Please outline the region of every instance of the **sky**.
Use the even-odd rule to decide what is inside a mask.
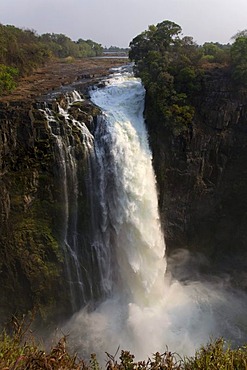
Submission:
[[[0,0],[0,24],[11,24],[21,28],[34,29],[38,34],[49,33],[63,33],[75,41],[79,39],[91,39],[107,47],[111,46],[128,47],[130,41],[137,35],[147,29],[149,25],[156,24],[165,20],[170,20],[180,25],[184,36],[192,36],[195,42],[199,44],[210,41],[224,43],[231,42],[231,37],[239,31],[247,28],[247,0]]]

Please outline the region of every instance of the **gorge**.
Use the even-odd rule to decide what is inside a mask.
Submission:
[[[172,349],[179,349],[190,354],[201,343],[207,341],[210,335],[224,335],[237,343],[246,341],[245,298],[245,193],[245,160],[246,90],[234,92],[226,74],[210,70],[204,80],[204,90],[196,97],[197,116],[189,134],[172,135],[166,128],[159,132],[156,126],[156,116],[146,95],[145,113],[158,189],[161,228],[159,223],[153,171],[142,114],[144,107],[144,91],[140,81],[132,78],[126,71],[124,76],[116,75],[91,91],[91,100],[101,108],[103,113],[83,95],[71,91],[54,94],[44,101],[1,102],[1,143],[0,147],[1,173],[1,284],[3,288],[1,300],[1,317],[6,318],[9,314],[36,309],[41,321],[62,321],[87,303],[90,308],[76,313],[66,326],[76,347],[84,345],[83,353],[90,352],[96,344],[99,351],[115,351],[119,345],[132,350],[140,357],[164,348],[166,344]],[[162,228],[164,232],[168,249],[168,270],[164,281],[165,266]],[[76,256],[79,247],[84,252],[77,260]],[[124,115],[123,132],[119,122]],[[85,344],[85,331],[89,340]],[[113,119],[118,121],[114,129]]]
[[[138,79],[133,78],[128,71],[123,73],[117,73],[105,82],[105,86],[91,90],[91,98],[103,111],[103,118],[98,121],[95,137],[100,167],[104,169],[99,170],[98,190],[102,212],[101,228],[105,242],[101,246],[101,250],[108,250],[102,260],[104,266],[106,256],[108,261],[107,280],[112,288],[99,305],[92,311],[84,308],[74,315],[62,330],[70,333],[70,340],[75,350],[86,359],[89,353],[96,352],[101,364],[104,360],[103,351],[114,354],[118,347],[129,349],[137,359],[147,358],[149,354],[157,351],[162,352],[166,346],[174,352],[175,348],[180,354],[192,355],[195,349],[212,338],[223,336],[236,345],[246,341],[245,320],[246,294],[235,287],[218,271],[218,275],[208,274],[200,274],[200,254],[195,258],[193,272],[188,264],[188,253],[175,252],[168,260],[168,272],[166,272],[166,257],[162,234],[160,230],[154,179],[151,166],[151,154],[147,145],[147,137],[142,115],[144,99],[143,87]],[[178,280],[174,276],[188,273]]]

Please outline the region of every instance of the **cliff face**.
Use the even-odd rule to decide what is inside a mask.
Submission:
[[[150,133],[150,141],[154,158],[154,166],[157,177],[161,217],[165,232],[168,251],[178,248],[186,248],[204,253],[210,260],[211,265],[229,271],[236,268],[239,272],[245,269],[247,234],[247,161],[247,90],[240,90],[231,84],[227,71],[219,70],[208,71],[204,78],[202,91],[194,99],[193,103],[196,109],[196,115],[193,123],[187,132],[176,137],[164,128],[157,131],[156,120],[160,120],[155,115],[147,99],[146,106],[147,125]]]
[[[67,110],[68,97],[58,94],[56,98],[46,102],[26,100],[0,102],[0,180],[1,184],[0,201],[0,283],[1,289],[0,316],[4,318],[16,312],[26,312],[35,308],[42,319],[51,318],[54,312],[57,320],[67,315],[84,302],[75,300],[71,308],[71,298],[84,295],[85,301],[100,294],[96,285],[87,280],[87,271],[74,271],[68,279],[68,270],[75,261],[69,256],[67,244],[72,247],[75,233],[85,252],[79,262],[93,270],[93,258],[90,248],[90,235],[91,231],[90,215],[91,201],[88,196],[89,179],[88,174],[90,142],[94,126],[94,118],[99,112],[85,100],[71,104],[67,112],[69,116],[65,118],[58,106]],[[194,121],[186,133],[176,136],[157,123],[160,119],[152,109],[147,98],[146,105],[146,115],[159,194],[160,211],[169,254],[179,247],[206,254],[212,268],[230,272],[236,282],[245,286],[247,227],[247,91],[238,89],[230,83],[228,74],[221,70],[212,70],[204,78],[202,91],[193,100],[196,112]],[[79,275],[85,284],[83,294],[77,294],[77,287],[72,285],[75,275]],[[81,130],[73,124],[73,119],[84,123]]]
[[[87,169],[88,154],[85,145],[85,136],[82,131],[71,125],[72,120],[79,117],[86,123],[83,128],[89,138],[90,134],[86,126],[93,130],[93,115],[98,113],[97,109],[85,101],[70,106],[69,110],[70,118],[66,120],[58,111],[58,103],[62,106],[66,106],[66,96],[61,96],[50,103],[32,103],[28,102],[8,103],[1,103],[0,124],[1,131],[0,142],[0,180],[1,184],[0,201],[0,255],[1,317],[5,318],[16,312],[20,313],[35,309],[42,319],[50,318],[55,313],[57,320],[71,311],[69,293],[71,289],[66,276],[66,269],[71,261],[66,260],[66,252],[62,247],[66,236],[68,241],[73,230],[67,223],[71,223],[73,210],[68,208],[64,197],[72,197],[77,191],[72,180],[65,177],[66,164],[69,160],[61,146],[73,148],[73,159],[77,167],[76,174],[78,178],[76,185],[79,190],[76,199],[80,205],[77,210],[80,220],[80,229],[77,236],[86,245],[89,239],[90,231],[89,202],[86,195],[85,173]],[[49,112],[57,119],[49,122],[44,110],[40,109],[49,106]],[[74,302],[78,305],[82,302]]]
[[[1,296],[0,303],[0,324],[12,315],[25,313],[29,310],[36,312],[36,318],[58,321],[75,310],[92,297],[97,298],[99,294],[96,277],[94,283],[88,280],[87,274],[93,276],[93,258],[90,248],[92,228],[90,217],[92,199],[88,195],[90,191],[89,161],[94,119],[99,111],[86,100],[71,102],[74,100],[66,94],[76,89],[86,93],[88,87],[96,83],[109,73],[109,68],[123,64],[126,60],[116,59],[94,59],[90,58],[67,63],[52,61],[29,76],[21,79],[16,90],[9,96],[1,96],[0,101],[0,275]],[[74,251],[77,247],[77,243],[82,246],[81,261],[76,260]],[[79,287],[76,283],[79,278],[83,281],[83,292],[77,295]],[[78,270],[79,265],[88,266],[88,271]],[[77,119],[80,124],[74,124]]]

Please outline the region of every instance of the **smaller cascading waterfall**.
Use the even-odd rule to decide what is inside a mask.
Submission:
[[[82,245],[79,245],[78,235],[80,226],[78,218],[78,198],[79,192],[78,163],[76,149],[77,144],[72,133],[74,129],[78,132],[81,139],[81,149],[82,155],[86,157],[87,165],[87,172],[91,171],[91,162],[93,155],[93,137],[84,123],[76,120],[69,115],[68,110],[71,104],[82,100],[80,95],[77,91],[73,91],[66,95],[67,107],[65,110],[57,103],[58,114],[62,120],[62,125],[59,121],[56,114],[50,109],[47,106],[42,110],[46,117],[52,137],[55,143],[56,162],[59,166],[58,171],[59,180],[62,192],[61,201],[63,205],[64,213],[61,239],[64,249],[66,271],[69,288],[71,305],[74,312],[84,305],[87,301],[89,296],[93,297],[92,278],[83,266],[80,260]]]

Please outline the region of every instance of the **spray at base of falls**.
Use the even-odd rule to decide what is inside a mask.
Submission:
[[[192,355],[199,346],[208,342],[210,338],[226,336],[240,340],[244,339],[245,311],[243,303],[247,299],[230,289],[220,281],[216,284],[207,282],[187,282],[183,284],[173,280],[166,272],[165,247],[159,221],[157,199],[152,163],[143,116],[144,98],[145,92],[139,80],[131,76],[128,72],[120,73],[116,72],[103,88],[92,90],[91,95],[92,101],[102,108],[103,114],[98,123],[95,135],[95,152],[97,164],[97,201],[99,205],[99,230],[95,237],[96,253],[101,254],[100,273],[106,295],[104,300],[93,312],[83,309],[74,315],[63,330],[70,332],[70,342],[79,354],[86,357],[95,352],[102,364],[105,358],[105,351],[114,355],[118,347],[129,350],[139,359],[145,359],[156,351],[164,352],[168,348],[181,354]]]

